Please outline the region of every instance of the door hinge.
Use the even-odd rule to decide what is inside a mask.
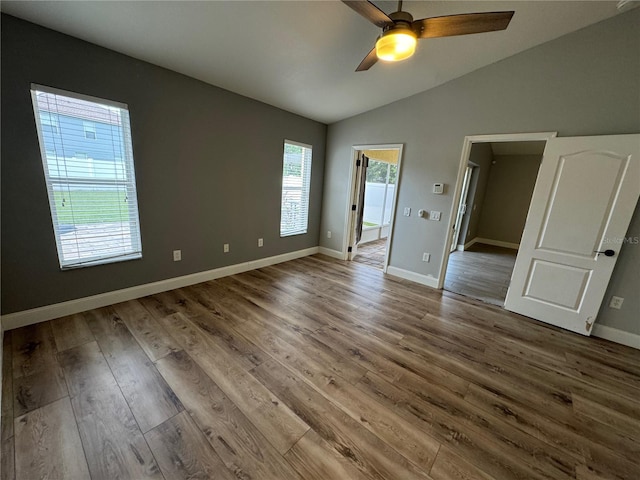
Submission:
[[[354,203],[354,205],[352,205],[351,210],[354,211],[355,211],[357,207]]]
[[[351,253],[352,252],[352,248],[350,245],[348,248],[348,253]]]

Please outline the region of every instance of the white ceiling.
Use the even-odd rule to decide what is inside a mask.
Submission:
[[[529,48],[615,15],[617,11],[615,1],[406,1],[403,8],[417,18],[471,12],[515,10],[514,18],[506,31],[456,37],[420,40],[416,55],[405,62],[393,64],[378,63],[368,72],[354,72],[355,68],[372,47],[380,30],[339,1],[235,1],[190,2],[154,1],[97,2],[93,1],[2,1],[0,8],[4,12],[218,86],[324,123],[331,123],[423,91]],[[376,1],[377,5],[388,13],[396,10],[396,2]]]

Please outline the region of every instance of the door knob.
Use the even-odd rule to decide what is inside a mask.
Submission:
[[[594,253],[601,254],[603,254],[608,257],[611,257],[615,256],[615,251],[611,249],[608,249],[604,251],[594,251]]]

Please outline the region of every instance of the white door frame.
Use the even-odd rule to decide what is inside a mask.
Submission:
[[[467,212],[469,192],[471,182],[473,175],[473,167],[467,164],[463,180],[459,205],[454,223],[454,233],[452,237],[452,241],[450,243],[450,253],[457,249],[460,235],[460,231],[464,220],[464,216]],[[462,211],[463,199],[465,207],[464,212]]]
[[[353,228],[352,202],[354,197],[356,186],[356,172],[355,165],[359,151],[368,150],[387,150],[394,149],[398,150],[398,156],[396,186],[394,192],[391,215],[383,272],[387,272],[391,249],[398,194],[400,186],[400,176],[403,151],[403,144],[366,144],[352,146],[349,171],[349,188],[345,208],[344,230],[342,252],[344,261],[348,259],[348,246],[352,228]]]
[[[464,177],[469,160],[473,144],[478,143],[507,142],[534,141],[546,141],[557,136],[557,132],[539,132],[535,133],[523,133],[480,135],[466,136],[464,140],[463,146],[454,193],[454,200],[452,204],[447,231],[447,237],[444,246],[438,280],[438,289],[442,289],[444,285],[446,272],[453,239],[453,229],[461,199],[463,183]]]

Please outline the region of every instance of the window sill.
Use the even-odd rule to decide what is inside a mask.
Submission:
[[[137,260],[142,258],[142,253],[137,253],[124,256],[120,256],[111,258],[89,261],[82,263],[61,266],[61,271],[73,270],[81,268],[90,267],[133,260]]]

